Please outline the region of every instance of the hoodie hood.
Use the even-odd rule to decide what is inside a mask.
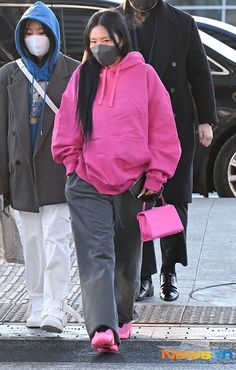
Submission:
[[[112,71],[116,71],[118,68],[120,71],[126,69],[131,68],[136,65],[141,63],[145,63],[144,59],[141,53],[136,51],[131,51],[133,52],[129,52],[120,62],[115,65],[111,67],[105,67]]]
[[[17,50],[27,68],[33,76],[37,81],[44,80],[50,80],[50,78],[59,55],[60,43],[60,30],[58,21],[56,17],[52,11],[45,4],[39,1],[34,4],[25,12],[20,20],[17,25],[15,32],[15,42]],[[55,42],[54,45],[54,50],[50,53],[48,58],[43,65],[39,67],[33,60],[22,44],[23,36],[22,38],[23,26],[27,20],[33,20],[41,23],[48,28]]]
[[[120,62],[115,65],[111,67],[103,67],[102,70],[100,77],[100,81],[101,86],[100,93],[98,97],[98,105],[102,105],[103,103],[104,96],[108,77],[109,72],[110,73],[115,73],[115,78],[114,76],[113,84],[109,101],[109,107],[112,107],[114,102],[116,92],[117,84],[119,77],[120,72],[127,69],[131,68],[137,65],[138,64],[145,63],[143,56],[139,52],[133,51],[134,52],[129,52]]]

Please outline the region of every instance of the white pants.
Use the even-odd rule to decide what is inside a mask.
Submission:
[[[16,211],[16,218],[22,240],[25,262],[25,271],[26,285],[29,298],[31,304],[32,312],[43,310],[45,313],[54,309],[59,308],[63,299],[65,299],[69,289],[70,277],[70,251],[69,247],[70,241],[71,227],[69,219],[69,212],[67,204],[58,204],[40,207],[40,212],[36,213]]]

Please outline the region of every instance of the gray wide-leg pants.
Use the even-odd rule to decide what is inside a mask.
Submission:
[[[101,194],[92,186],[80,178],[74,173],[67,179],[66,188],[66,195],[70,210],[74,239],[76,247],[80,278],[85,323],[88,333],[91,339],[96,331],[100,326],[106,326],[113,329],[117,343],[119,342],[118,329],[118,323],[125,323],[133,320],[134,304],[136,296],[139,292],[142,251],[142,244],[136,214],[142,210],[143,202],[134,198],[129,191],[122,194],[113,196]]]

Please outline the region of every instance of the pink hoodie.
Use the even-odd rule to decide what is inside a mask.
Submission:
[[[67,176],[75,171],[79,177],[92,185],[100,192],[106,194],[119,194],[126,191],[141,174],[146,173],[145,188],[158,191],[163,183],[174,174],[181,152],[169,95],[155,71],[150,65],[144,63],[142,55],[137,52],[131,52],[115,66],[102,68],[100,76],[100,82],[93,106],[93,132],[92,137],[87,143],[83,143],[83,137],[77,114],[78,83],[80,71],[80,67],[74,72],[68,85],[63,95],[59,111],[56,115],[52,140],[52,152],[54,160],[58,163],[63,163],[66,167]]]

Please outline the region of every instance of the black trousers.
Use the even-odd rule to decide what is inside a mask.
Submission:
[[[187,254],[186,237],[186,233],[188,217],[188,204],[174,204],[184,227],[184,232],[180,233],[166,237],[160,239],[161,252],[162,256],[162,264],[168,265],[177,263],[181,263],[182,265],[187,266]],[[143,244],[143,255],[141,273],[141,278],[153,275],[157,272],[157,269],[155,253],[153,241],[148,241]]]

